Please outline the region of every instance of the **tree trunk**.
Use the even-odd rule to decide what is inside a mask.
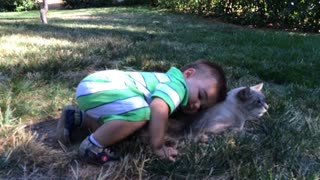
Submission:
[[[47,19],[48,5],[48,0],[43,0],[43,8],[40,9],[40,17],[43,24],[47,24]]]

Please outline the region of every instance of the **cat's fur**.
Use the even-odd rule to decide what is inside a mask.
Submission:
[[[238,131],[243,129],[246,120],[250,120],[260,118],[263,114],[267,112],[268,106],[265,100],[264,94],[262,93],[263,83],[261,83],[254,86],[248,87],[241,87],[233,89],[229,91],[225,100],[210,108],[198,113],[194,115],[190,115],[177,117],[173,122],[169,122],[169,126],[168,133],[175,131],[180,131],[176,128],[180,126],[179,124],[182,123],[187,122],[183,128],[191,131],[192,136],[199,140],[203,142],[207,141],[207,134],[219,134],[230,130],[234,130]]]

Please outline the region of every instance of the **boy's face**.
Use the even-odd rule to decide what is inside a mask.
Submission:
[[[204,109],[209,107],[215,104],[217,99],[218,90],[216,84],[217,86],[217,81],[213,78],[208,78],[209,76],[204,72],[197,72],[195,68],[190,68],[183,72],[187,85],[189,89],[189,97],[187,106],[181,108],[186,113],[194,113],[201,109]]]

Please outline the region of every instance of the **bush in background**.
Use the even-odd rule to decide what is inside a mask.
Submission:
[[[37,0],[1,0],[0,7],[0,12],[13,11],[23,11],[32,10],[38,8],[38,5]]]
[[[109,1],[103,0],[64,0],[65,4],[67,8],[79,8],[98,7],[112,6],[119,5],[131,5],[144,4],[149,3],[149,0],[107,0]]]
[[[149,0],[64,0],[65,6],[65,7],[70,8],[79,8],[100,7],[111,6],[120,5],[130,5],[147,4],[151,1]],[[39,8],[39,4],[38,0],[1,0],[0,7],[0,12],[17,11],[24,11],[31,10]],[[41,0],[40,0],[41,3],[43,1]]]
[[[294,30],[298,30],[316,32],[320,32],[320,2],[317,0],[281,0],[283,1],[275,0],[158,0],[158,6],[173,9],[178,11],[194,13],[206,16],[221,17],[225,20],[234,23],[245,25],[268,26],[285,28],[289,28]]]

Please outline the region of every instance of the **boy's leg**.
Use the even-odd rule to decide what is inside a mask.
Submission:
[[[79,148],[79,154],[87,161],[92,163],[101,165],[108,161],[115,159],[114,155],[109,152],[106,147],[110,146],[119,141],[127,137],[133,133],[137,130],[143,127],[147,121],[131,121],[117,120],[113,120],[105,123],[101,126],[89,137],[84,140],[81,144]],[[103,147],[97,146],[93,141],[97,143]]]
[[[99,119],[95,118],[91,116],[86,113],[84,113],[84,117],[83,126],[84,127],[90,130],[90,132],[95,132],[97,128],[98,129],[102,124],[103,126],[103,122]]]
[[[111,120],[113,121],[108,121],[105,123],[100,127],[93,133],[93,136],[97,142],[104,146],[104,147],[112,145],[117,142],[127,137],[132,134],[137,130],[143,127],[147,121],[135,121],[115,120]]]

